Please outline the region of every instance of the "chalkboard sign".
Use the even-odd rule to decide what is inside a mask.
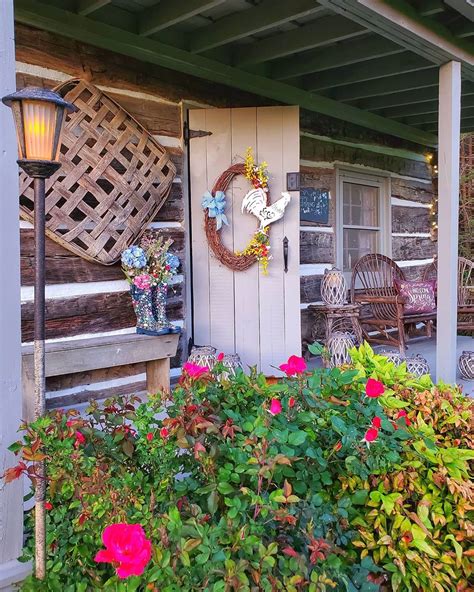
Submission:
[[[328,189],[319,189],[306,187],[300,189],[300,217],[301,221],[313,222],[321,224],[327,224],[329,220],[329,201],[330,193]]]

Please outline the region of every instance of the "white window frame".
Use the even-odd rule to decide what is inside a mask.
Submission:
[[[380,248],[379,252],[391,258],[392,248],[391,217],[391,208],[390,177],[363,172],[341,169],[337,169],[336,188],[336,218],[335,222],[336,226],[335,230],[336,236],[336,264],[339,269],[343,270],[343,183],[346,182],[375,187],[379,189],[379,216]],[[351,274],[350,270],[345,272],[346,280],[349,281]],[[356,228],[364,229],[365,228],[370,229],[370,227],[357,226]]]

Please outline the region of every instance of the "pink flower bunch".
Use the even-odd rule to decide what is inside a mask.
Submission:
[[[306,371],[307,366],[305,360],[301,357],[293,355],[289,357],[287,363],[280,364],[279,369],[283,372],[288,376],[300,375]]]
[[[369,378],[366,384],[365,391],[367,397],[372,398],[378,398],[384,393],[385,389],[384,384],[379,381],[372,378]]]
[[[152,285],[152,281],[150,275],[148,274],[143,274],[136,276],[133,280],[134,285],[140,289],[145,290],[146,290],[150,289]]]
[[[197,379],[209,372],[209,368],[206,366],[202,366],[189,362],[184,363],[182,368],[184,373],[186,373],[190,378]]]
[[[98,552],[93,560],[99,563],[110,563],[115,566],[117,576],[122,579],[135,575],[138,576],[142,575],[146,566],[151,558],[152,549],[150,540],[146,538],[145,532],[140,524],[117,523],[107,526],[104,530],[102,536],[103,543],[106,549]]]

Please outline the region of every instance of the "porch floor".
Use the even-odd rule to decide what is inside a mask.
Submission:
[[[428,340],[425,336],[420,338],[410,340],[407,355],[411,356],[419,354],[427,360],[430,366],[433,379],[435,378],[436,368],[436,336]],[[474,350],[474,338],[469,336],[458,336],[457,341],[457,358],[461,355],[462,351],[467,350],[471,351]],[[466,395],[474,396],[474,381],[468,381],[461,379],[459,372],[457,370],[457,383],[464,388],[462,389]],[[311,368],[322,366],[320,357],[311,359],[308,365]],[[382,350],[391,349],[385,346],[375,345],[374,350],[378,352]]]

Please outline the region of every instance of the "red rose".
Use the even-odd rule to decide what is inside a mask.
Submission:
[[[45,509],[48,511],[53,509],[53,506],[51,502],[47,501],[46,501],[44,505]]]
[[[217,361],[222,362],[224,358],[224,355],[226,355],[222,352],[220,352],[217,357]]]
[[[296,402],[294,397],[290,397],[289,402],[288,404],[290,409],[294,407]]]
[[[384,393],[385,389],[383,384],[377,380],[369,378],[366,384],[365,391],[367,397],[372,398],[377,398]]]
[[[373,418],[371,423],[373,427],[378,429],[381,428],[381,418],[377,416]]]
[[[75,434],[75,438],[74,447],[77,448],[82,445],[85,444],[86,440],[84,435],[79,431],[76,431]]]
[[[378,437],[379,433],[378,429],[374,427],[370,427],[366,432],[363,439],[366,443],[370,443],[375,441]]]
[[[164,439],[168,438],[169,436],[169,430],[165,427],[164,427],[160,429],[160,436]]]
[[[150,432],[146,434],[146,438],[148,442],[151,442],[153,439],[153,434],[154,433]]]

